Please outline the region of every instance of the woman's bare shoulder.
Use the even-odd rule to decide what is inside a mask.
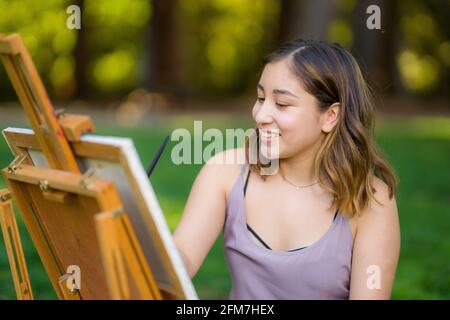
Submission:
[[[395,197],[389,198],[389,187],[384,181],[375,176],[371,177],[371,185],[374,190],[374,198],[370,199],[368,207],[362,212],[360,214],[349,219],[350,225],[352,230],[352,234],[354,239],[358,230],[370,228],[377,224],[392,220],[397,218],[397,210]]]
[[[391,224],[397,220],[398,220],[398,213],[395,195],[390,198],[390,191],[388,185],[382,180],[374,176],[372,179],[372,187],[375,189],[374,198],[369,201],[369,206],[357,219],[357,229],[360,230],[364,228],[371,228],[377,225]]]
[[[210,173],[211,171],[210,179],[214,180],[216,184],[219,184],[222,188],[226,197],[227,197],[233,186],[239,174],[243,164],[245,163],[245,148],[234,148],[232,149],[228,149],[218,153],[212,157],[206,162],[205,166],[210,166]]]

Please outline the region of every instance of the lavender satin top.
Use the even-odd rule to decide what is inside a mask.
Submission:
[[[244,172],[248,166],[244,164],[239,175],[230,192],[227,201],[226,217],[224,227],[224,236],[225,256],[232,279],[232,290],[229,297],[231,299],[348,299],[349,295],[353,241],[348,219],[338,212],[330,228],[314,243],[300,250],[282,252],[269,249],[259,245],[251,237],[246,225],[244,194]]]

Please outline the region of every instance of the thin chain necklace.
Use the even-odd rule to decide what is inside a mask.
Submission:
[[[285,178],[284,174],[280,172],[283,179],[284,180],[288,183],[295,187],[297,191],[298,190],[301,188],[305,188],[316,184],[319,182],[315,182],[311,184],[305,185],[297,185],[291,182],[287,179]]]

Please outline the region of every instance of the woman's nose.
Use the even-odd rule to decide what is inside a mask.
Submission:
[[[271,123],[273,122],[273,118],[271,112],[270,105],[269,105],[266,100],[265,102],[261,104],[257,110],[254,118],[256,123],[260,125],[265,124]]]

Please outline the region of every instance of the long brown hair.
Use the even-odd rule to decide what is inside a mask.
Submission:
[[[327,134],[317,153],[315,160],[315,174],[321,187],[334,196],[333,205],[350,217],[358,215],[368,207],[370,198],[375,199],[374,195],[376,191],[371,185],[372,177],[376,176],[385,182],[389,189],[389,198],[393,197],[396,192],[398,182],[393,169],[384,158],[374,140],[374,130],[375,124],[374,111],[373,92],[365,80],[357,62],[349,52],[338,44],[319,41],[298,39],[284,45],[263,59],[263,68],[266,64],[287,58],[292,71],[303,85],[306,91],[315,97],[318,102],[319,112],[323,113],[334,103],[340,103],[339,121],[333,130]],[[252,171],[259,174],[262,167],[269,166],[262,164],[258,156],[257,163],[249,165]],[[247,137],[245,145],[247,160],[249,153],[249,138]]]

